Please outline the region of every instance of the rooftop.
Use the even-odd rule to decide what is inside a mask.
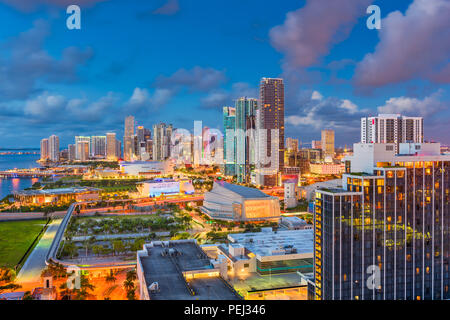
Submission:
[[[89,187],[74,187],[70,188],[49,189],[35,190],[28,190],[14,191],[13,194],[18,195],[28,196],[47,195],[54,195],[69,194],[82,193],[92,191],[101,191],[101,189]]]
[[[313,241],[314,237],[312,228],[305,230],[270,231],[250,233],[229,234],[228,239],[232,242],[241,244],[249,251],[260,257],[267,256],[280,255],[292,253],[291,249],[296,249],[296,254],[313,254],[314,246]]]
[[[147,247],[148,256],[140,257],[147,285],[151,285],[154,281],[159,283],[160,291],[156,293],[150,293],[150,300],[195,300],[200,299],[223,300],[234,300],[237,298],[220,277],[214,277],[195,279],[189,282],[189,286],[195,291],[195,296],[192,296],[188,290],[182,272],[196,270],[201,270],[214,269],[209,259],[206,255],[194,241],[170,241],[170,246],[154,245],[153,247]],[[166,249],[175,249],[182,254],[171,257],[162,255]]]
[[[245,198],[270,198],[270,196],[256,188],[252,188],[234,184],[232,184],[222,181],[218,182],[215,183],[226,189],[232,192],[236,193]]]

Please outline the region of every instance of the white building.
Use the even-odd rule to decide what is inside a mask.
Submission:
[[[278,220],[280,216],[280,210],[278,198],[270,196],[257,189],[228,183],[222,181],[220,182],[214,182],[213,189],[205,194],[204,199],[204,203],[201,208],[202,212],[214,219],[218,219],[234,221],[251,221]]]
[[[166,175],[173,174],[174,170],[171,161],[167,160],[165,161],[142,161],[128,162],[122,161],[118,164],[120,164],[120,170],[124,173],[133,176],[143,176],[162,175]]]
[[[361,143],[392,143],[396,144],[395,149],[397,152],[398,148],[398,144],[408,142],[422,143],[424,138],[423,127],[423,117],[409,117],[398,114],[379,114],[378,116],[361,118]]]
[[[284,185],[284,207],[287,208],[292,208],[297,206],[297,186],[295,182],[285,182]]]
[[[59,160],[59,137],[55,135],[51,135],[53,136],[50,136],[48,141],[49,149],[49,160],[53,162],[58,162]]]

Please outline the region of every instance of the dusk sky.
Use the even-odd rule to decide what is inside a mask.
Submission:
[[[39,147],[39,140],[54,133],[60,137],[62,149],[74,141],[74,135],[103,135],[107,132],[116,132],[122,139],[125,115],[134,115],[138,123],[147,127],[159,122],[173,123],[174,127],[192,130],[194,120],[201,120],[209,127],[222,129],[222,106],[235,105],[233,100],[241,96],[257,97],[260,77],[281,77],[285,79],[286,137],[295,137],[306,143],[320,139],[320,129],[330,128],[336,131],[337,146],[349,145],[360,140],[360,117],[381,113],[396,113],[424,117],[425,139],[450,144],[450,0],[400,0],[392,1],[346,0],[269,1],[259,0],[126,0],[0,0],[0,148]],[[66,6],[77,3],[81,8],[81,30],[68,30],[66,26]],[[381,30],[368,30],[366,9],[371,3],[381,7]]]

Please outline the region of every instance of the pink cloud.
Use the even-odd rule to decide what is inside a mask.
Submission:
[[[368,53],[356,67],[354,80],[357,86],[364,88],[374,88],[413,79],[427,79],[435,82],[444,83],[450,83],[450,67],[449,63],[450,51],[450,2],[446,0],[414,0],[407,10],[404,15],[398,11],[392,12],[382,20],[379,36],[380,40],[373,53]]]
[[[272,46],[285,55],[285,67],[289,68],[308,67],[317,63],[321,57],[328,53],[332,45],[341,41],[347,37],[358,18],[365,15],[367,7],[373,0],[343,0],[339,1],[319,0],[308,0],[305,6],[295,11],[289,12],[286,17],[284,24],[277,26],[271,29],[269,34]]]

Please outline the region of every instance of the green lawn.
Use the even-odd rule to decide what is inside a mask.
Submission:
[[[14,267],[25,253],[28,248],[44,226],[46,221],[47,220],[29,220],[27,221],[12,221],[0,222],[0,266],[9,267]]]

